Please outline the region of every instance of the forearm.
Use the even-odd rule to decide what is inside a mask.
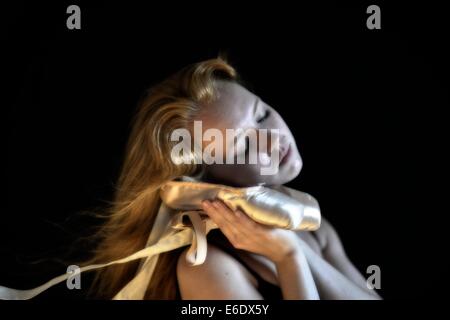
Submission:
[[[310,248],[306,245],[303,245],[302,248],[309,265],[316,284],[320,292],[323,299],[347,299],[351,300],[360,299],[366,300],[373,299],[379,299],[380,297],[374,292],[369,292],[369,289],[362,288],[350,280],[343,274],[335,268],[329,263],[318,255]]]
[[[319,295],[310,269],[306,258],[302,250],[299,250],[287,256],[282,260],[275,263],[277,270],[279,283],[282,290],[283,298],[286,300],[314,300],[319,299]]]

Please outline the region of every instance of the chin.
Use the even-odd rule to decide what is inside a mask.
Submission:
[[[285,184],[293,180],[298,177],[302,169],[303,165],[303,163],[301,157],[296,157],[288,167],[281,169],[285,172],[282,173],[282,177],[283,182],[279,184]]]

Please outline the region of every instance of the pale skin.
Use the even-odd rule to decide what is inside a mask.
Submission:
[[[216,224],[242,258],[265,280],[279,286],[284,299],[380,299],[379,295],[373,290],[367,288],[365,279],[348,258],[337,233],[328,221],[322,217],[322,226],[317,232],[317,239],[306,232],[302,232],[269,227],[253,221],[242,210],[233,211],[219,200],[211,199],[203,202],[203,210]],[[209,165],[206,171],[205,181],[243,187],[250,186],[262,183],[269,187],[285,192],[282,185],[297,177],[302,167],[302,160],[293,136],[286,124],[276,111],[251,92],[236,83],[220,82],[221,95],[218,101],[204,108],[204,112],[199,117],[205,127],[224,129],[229,128],[275,128],[280,130],[281,153],[286,150],[291,150],[282,162],[278,174],[271,176],[258,175],[260,164],[226,165]],[[213,244],[208,244],[208,254],[204,264],[192,267],[186,263],[185,251],[180,255],[177,266],[177,276],[182,299],[264,299],[257,288],[257,280],[239,261]]]

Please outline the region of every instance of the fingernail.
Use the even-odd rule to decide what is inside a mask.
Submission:
[[[211,205],[209,201],[208,200],[204,200],[200,203],[203,203],[201,204],[207,207],[209,207]]]

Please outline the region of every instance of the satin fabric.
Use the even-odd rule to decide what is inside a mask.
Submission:
[[[160,195],[164,203],[170,207],[175,209],[186,210],[202,210],[201,203],[203,199],[213,199],[217,198],[225,202],[232,210],[241,209],[254,220],[260,223],[280,228],[295,230],[307,230],[311,231],[319,228],[321,220],[320,210],[317,200],[305,193],[297,191],[297,196],[293,198],[281,192],[261,186],[245,188],[235,188],[223,185],[204,183],[200,183],[196,181],[172,181],[165,184],[161,189]]]
[[[147,242],[145,248],[127,257],[107,263],[81,267],[79,271],[83,272],[141,259],[141,263],[134,278],[114,296],[114,300],[138,300],[143,299],[148,286],[152,278],[160,253],[170,251],[185,246],[190,245],[186,255],[187,262],[191,265],[199,265],[205,261],[207,253],[207,241],[206,237],[210,230],[218,227],[201,209],[201,201],[205,199],[220,199],[233,209],[241,209],[257,222],[276,227],[295,230],[315,230],[320,227],[321,217],[318,202],[310,195],[287,187],[283,187],[291,196],[286,195],[280,192],[261,186],[246,188],[234,188],[222,185],[203,183],[189,177],[183,177],[178,181],[171,181],[162,186],[160,192],[162,202]],[[68,279],[74,275],[68,273],[57,277],[38,287],[28,290],[20,290],[0,286],[0,299],[12,299],[21,300],[30,299],[51,287]]]

